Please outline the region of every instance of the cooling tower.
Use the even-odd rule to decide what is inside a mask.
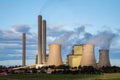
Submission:
[[[22,38],[22,66],[25,66],[26,64],[26,35],[27,34],[23,33]]]
[[[103,67],[112,66],[110,65],[109,56],[109,50],[99,50],[99,58],[98,67],[102,67],[105,66]]]
[[[49,56],[47,61],[47,65],[53,65],[58,66],[63,64],[61,54],[61,45],[59,44],[50,44],[49,47]]]
[[[83,47],[83,52],[81,60],[81,67],[86,66],[91,66],[96,67],[96,62],[94,54],[94,45],[92,44],[84,44]]]
[[[43,20],[42,29],[42,63],[45,64],[46,62],[46,22],[47,21]]]
[[[42,16],[40,14],[38,17],[38,64],[42,64]]]

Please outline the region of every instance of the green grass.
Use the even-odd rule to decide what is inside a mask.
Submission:
[[[120,73],[114,73],[110,74],[94,75],[96,74],[92,75],[86,74],[75,74],[77,75],[69,74],[13,74],[5,76],[0,76],[0,80],[120,80]]]

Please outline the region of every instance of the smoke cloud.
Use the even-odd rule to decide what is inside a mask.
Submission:
[[[102,32],[97,35],[93,37],[95,38],[93,38],[86,43],[91,43],[101,48],[102,49],[109,49],[112,42],[116,36],[116,34],[111,32],[105,31]]]
[[[67,53],[71,53],[72,47],[73,46],[76,44],[78,45],[81,44],[87,44],[85,43],[93,44],[97,47],[99,47],[101,49],[109,49],[111,45],[111,44],[114,40],[117,36],[118,38],[117,34],[110,31],[106,31],[98,32],[98,33],[94,35],[85,31],[86,26],[85,28],[85,26],[81,26],[76,28],[72,31],[65,31],[67,32],[63,31],[64,32],[64,35],[59,34],[60,37],[56,37],[56,39],[52,40],[54,41],[50,43],[57,43],[62,45],[62,51],[63,55],[65,53],[69,54]],[[60,32],[58,33],[62,33],[62,31]]]
[[[86,32],[86,26],[82,25],[84,26],[75,27],[75,28],[71,30],[67,30],[63,24],[62,30],[61,27],[56,25],[56,27],[52,27],[48,25],[47,30],[47,42],[46,47],[47,45],[47,51],[49,50],[48,46],[49,44],[54,43],[61,44],[62,46],[62,51],[63,57],[65,56],[66,58],[66,55],[71,53],[72,47],[77,44],[77,45],[82,44],[90,43],[93,44],[98,47],[102,49],[107,49],[111,47],[117,49],[115,48],[120,45],[119,44],[116,46],[114,44],[116,44],[118,43],[110,44],[114,42],[119,42],[120,38],[119,37],[119,29],[116,30],[116,33],[111,31],[105,31],[99,32],[96,34],[92,34],[88,32]],[[10,55],[18,53],[19,54],[21,54],[21,52],[17,52],[17,51],[21,51],[21,46],[22,34],[23,32],[27,33],[27,53],[29,53],[30,54],[26,57],[29,59],[34,58],[37,50],[37,33],[38,32],[34,33],[30,31],[30,27],[25,25],[20,25],[12,27],[12,29],[6,31],[0,30],[0,57],[1,55],[0,60],[8,59],[7,58],[11,59],[14,57],[10,57]],[[15,55],[18,56],[16,59],[21,59],[21,56]],[[112,50],[111,48],[111,50],[115,52],[115,50]],[[2,57],[5,56],[4,58]],[[33,56],[34,56],[34,57],[30,57]],[[118,48],[117,50],[119,50]],[[115,41],[116,40],[118,41]]]

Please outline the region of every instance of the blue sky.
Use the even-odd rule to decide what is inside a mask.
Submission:
[[[22,46],[21,43],[22,33],[25,32],[27,33],[27,64],[34,64],[35,55],[37,54],[37,19],[38,15],[42,15],[44,20],[45,18],[47,21],[47,45],[51,43],[60,43],[63,45],[62,54],[63,58],[65,58],[67,54],[71,54],[72,46],[75,44],[91,43],[95,44],[96,48],[95,49],[96,60],[98,61],[99,54],[98,51],[100,49],[110,49],[110,56],[111,64],[114,65],[120,66],[120,40],[119,36],[120,30],[120,22],[119,24],[120,18],[120,0],[0,0],[0,51],[0,64],[7,65],[16,65],[21,64],[21,50]],[[48,46],[47,48],[47,53],[48,51]]]

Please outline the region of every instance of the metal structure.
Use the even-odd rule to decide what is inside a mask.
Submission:
[[[111,66],[109,58],[109,50],[99,50],[99,58],[98,67],[102,67],[105,66],[103,67]]]
[[[83,52],[81,60],[81,67],[86,66],[91,66],[96,67],[96,62],[94,54],[94,45],[92,44],[84,44],[83,47]]]
[[[61,45],[59,44],[50,44],[49,47],[49,56],[47,62],[48,67],[49,65],[53,65],[58,66],[63,64],[61,54]]]

